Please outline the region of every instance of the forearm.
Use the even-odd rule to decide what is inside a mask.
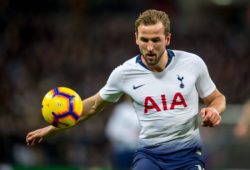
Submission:
[[[77,122],[77,124],[78,124],[85,121],[96,114],[98,111],[96,107],[96,104],[94,100],[93,101],[91,96],[90,98],[88,98],[84,100],[83,100],[82,104],[83,102],[83,110],[80,118]]]
[[[102,100],[98,93],[97,94],[84,100],[83,100],[82,104],[83,102],[83,110],[80,118],[77,122],[77,124],[81,123],[85,121],[95,115],[103,110],[109,103],[110,102],[104,102],[106,101]]]
[[[207,107],[211,107],[215,109],[221,114],[223,113],[226,107],[226,100],[224,95],[220,94],[221,95],[217,95],[210,103],[207,103]]]
[[[69,128],[60,128],[50,125],[46,127],[44,127],[48,129],[48,132],[47,137],[53,136],[60,132],[64,131]]]

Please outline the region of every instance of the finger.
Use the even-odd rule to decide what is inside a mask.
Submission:
[[[42,143],[44,140],[45,139],[41,138],[38,140],[38,143]]]
[[[211,113],[211,115],[209,119],[209,121],[213,123],[214,124],[218,119],[218,115],[214,114],[216,113]]]
[[[209,126],[209,123],[204,121],[202,121],[202,126],[205,127]]]
[[[204,123],[202,123],[203,128],[204,127],[207,127],[208,125]]]
[[[26,143],[28,143],[28,136],[26,136]]]
[[[213,112],[214,119],[215,123],[218,119],[221,119],[221,115],[219,114],[220,113],[215,110],[215,112]]]
[[[213,124],[219,124],[221,121],[221,116],[217,116],[216,120],[214,121],[215,123]]]
[[[218,126],[221,122],[221,119],[218,119],[214,124],[214,126]]]
[[[29,138],[33,137],[32,136],[31,134],[27,134],[26,137],[26,142],[28,142]]]
[[[211,119],[211,121],[216,127],[221,121],[221,116],[216,113],[215,112],[214,117],[215,118]]]
[[[211,117],[211,112],[210,111],[206,111],[206,113],[203,119],[204,122],[209,121]]]
[[[31,146],[31,145],[33,141],[34,140],[28,140],[26,143],[27,146]]]
[[[209,127],[214,127],[214,125],[215,124],[211,123],[210,122]]]
[[[31,136],[27,137],[26,138],[26,143],[29,144],[30,144],[30,143],[33,139],[33,137]]]
[[[211,127],[211,124],[209,123],[203,123],[202,126],[205,127]]]
[[[36,136],[34,134],[33,136],[29,136],[27,139],[27,141],[31,141],[35,139]]]
[[[33,138],[33,134],[27,134],[26,138],[26,142],[30,141],[29,140]]]
[[[36,131],[32,131],[27,134],[27,136],[31,136],[35,134],[38,130],[34,130]]]
[[[32,142],[33,143],[35,139],[31,138],[29,140],[28,138],[27,144],[28,146],[32,146]]]
[[[32,135],[27,138],[29,145],[33,146],[36,142],[36,140],[40,137],[36,134],[34,134]]]
[[[217,120],[213,122],[211,121],[209,121],[205,122],[206,126],[213,127],[218,126],[220,124],[221,120],[219,117]]]
[[[30,138],[31,137],[37,133],[38,133],[39,130],[35,130],[35,131],[30,132],[26,135],[26,139]]]
[[[38,142],[38,138],[34,138],[36,139],[32,140],[31,146],[33,146],[37,144]]]

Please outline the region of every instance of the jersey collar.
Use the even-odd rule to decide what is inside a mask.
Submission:
[[[165,68],[171,63],[172,59],[175,55],[173,51],[171,49],[167,49],[168,56],[168,58],[169,56],[168,61],[165,67]],[[141,58],[141,54],[140,54],[136,56],[136,63],[138,63],[145,68],[149,70],[146,65],[142,62]]]

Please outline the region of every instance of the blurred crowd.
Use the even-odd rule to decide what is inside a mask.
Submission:
[[[126,60],[138,54],[138,50],[135,44],[134,31],[134,21],[142,10],[149,8],[156,8],[166,11],[169,15],[171,22],[171,29],[172,37],[171,48],[195,53],[201,56],[207,64],[212,78],[227,98],[227,103],[239,104],[244,102],[250,96],[250,48],[249,44],[250,32],[250,5],[246,3],[224,6],[220,6],[210,3],[197,7],[193,6],[189,7],[179,1],[170,0],[166,1],[156,0],[137,1],[93,0],[69,0],[57,0],[53,1],[45,0],[27,1],[9,0],[0,2],[0,123],[0,163],[32,165],[47,164],[61,164],[87,167],[96,166],[110,167],[110,143],[104,133],[105,127],[114,105],[91,120],[80,126],[57,136],[42,145],[29,149],[25,145],[25,135],[29,131],[46,125],[41,115],[41,102],[43,97],[50,89],[60,86],[70,87],[75,90],[84,98],[97,92],[105,83],[112,69]]]

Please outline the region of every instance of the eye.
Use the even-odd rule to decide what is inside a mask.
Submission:
[[[154,38],[153,40],[152,38],[152,42],[156,43],[162,41],[158,38]]]
[[[142,37],[139,39],[143,42],[148,42],[148,39]]]

